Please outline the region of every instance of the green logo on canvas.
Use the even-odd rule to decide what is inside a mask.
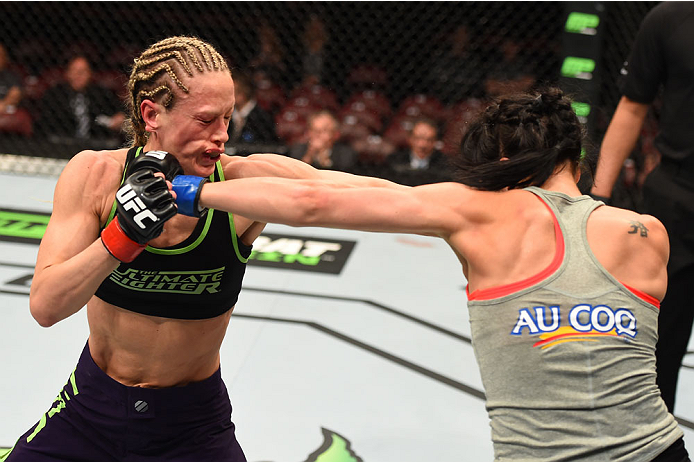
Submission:
[[[328,429],[322,428],[324,440],[323,444],[315,451],[311,454],[305,462],[363,462],[361,458],[356,455],[351,449],[351,443],[344,437]]]
[[[0,210],[0,235],[14,238],[33,239],[41,239],[46,229],[50,215],[36,214],[4,210]]]

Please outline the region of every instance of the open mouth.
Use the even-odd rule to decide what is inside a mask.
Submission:
[[[204,154],[205,156],[211,160],[215,161],[218,160],[221,154],[221,152],[217,151],[206,151]]]

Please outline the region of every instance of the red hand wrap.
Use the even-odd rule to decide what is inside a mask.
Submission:
[[[101,233],[101,240],[108,252],[114,257],[122,262],[128,263],[133,261],[145,248],[147,244],[139,244],[128,237],[122,229],[116,217]]]

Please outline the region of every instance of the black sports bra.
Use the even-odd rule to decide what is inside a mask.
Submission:
[[[192,234],[180,244],[165,248],[156,248],[149,246],[131,263],[122,263],[100,285],[95,295],[104,301],[124,309],[147,315],[179,319],[207,319],[223,314],[234,306],[237,301],[248,260],[252,247],[241,243],[236,233],[232,214],[211,209],[198,222]],[[211,182],[224,180],[221,163],[217,162],[215,171],[209,178]],[[125,169],[134,158],[142,153],[142,147],[129,149],[126,160]],[[107,224],[114,218],[116,210],[114,202]]]

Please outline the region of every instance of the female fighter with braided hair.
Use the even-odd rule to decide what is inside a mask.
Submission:
[[[220,349],[240,288],[251,246],[266,224],[212,209],[193,218],[178,214],[166,183],[179,173],[208,177],[212,183],[249,176],[284,176],[292,178],[350,178],[338,172],[318,171],[300,161],[267,153],[240,158],[224,155],[228,126],[234,106],[234,83],[226,61],[210,44],[193,37],[170,37],[151,46],[136,59],[129,81],[132,148],[109,151],[85,151],[76,155],[65,168],[55,188],[53,214],[41,243],[30,295],[30,311],[40,325],[48,327],[76,313],[86,304],[90,335],[76,368],[50,409],[0,460],[9,462],[88,461],[245,461],[231,418],[231,404],[220,373]],[[381,180],[351,177],[355,184],[387,184]]]
[[[414,187],[362,187],[318,180],[242,179],[212,185],[182,176],[173,180],[180,210],[201,206],[230,211],[259,220],[298,226],[320,226],[382,232],[415,233],[444,238],[459,258],[468,284],[468,304],[473,344],[485,388],[496,461],[689,461],[679,426],[662,401],[655,380],[655,350],[659,301],[665,296],[668,249],[667,231],[655,218],[604,205],[580,193],[577,183],[582,169],[593,173],[596,159],[582,155],[582,128],[567,98],[556,88],[539,93],[511,96],[494,103],[469,127],[456,160],[458,181]]]

